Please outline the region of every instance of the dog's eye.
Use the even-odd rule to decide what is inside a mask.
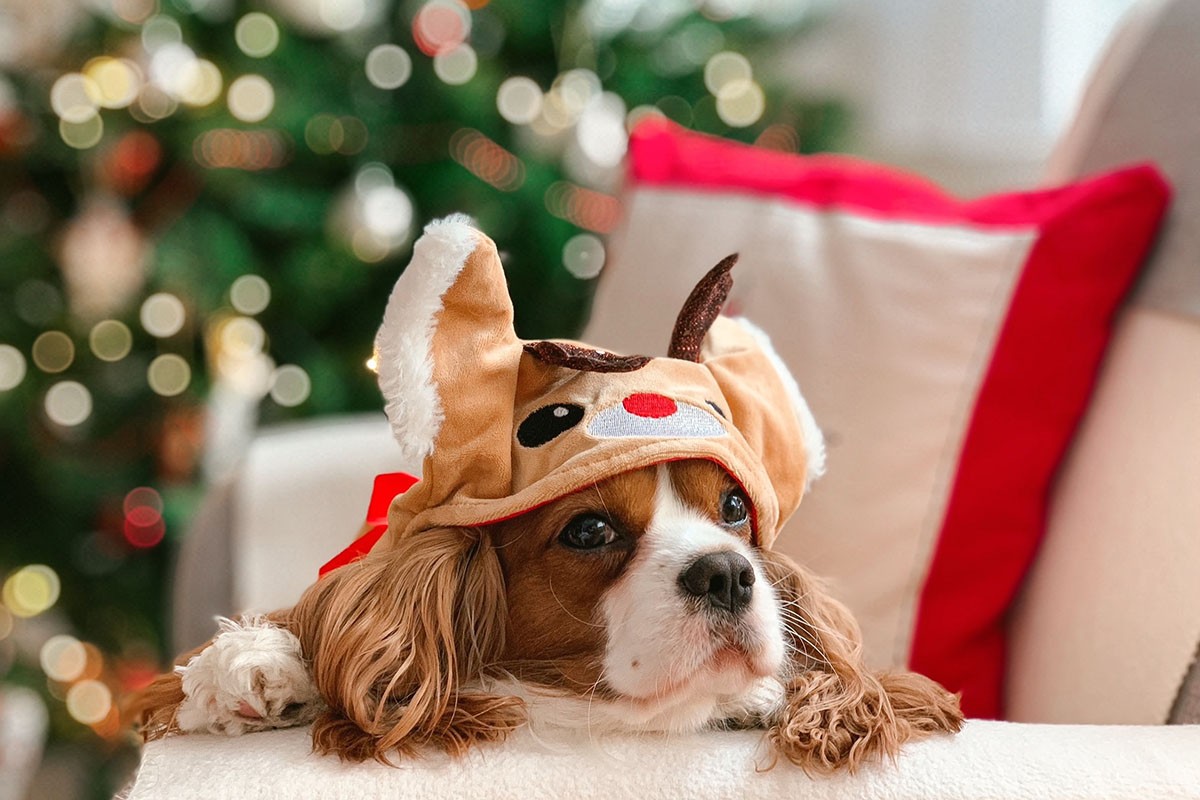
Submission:
[[[610,523],[602,517],[591,514],[585,514],[574,518],[559,533],[558,540],[565,546],[573,549],[584,550],[596,549],[613,543],[617,538],[617,534]]]
[[[741,489],[733,489],[724,497],[721,507],[721,517],[723,522],[729,525],[739,525],[748,519],[748,501]]]

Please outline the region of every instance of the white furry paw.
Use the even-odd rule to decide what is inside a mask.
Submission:
[[[294,726],[311,723],[322,708],[322,703],[303,660],[300,642],[290,631],[257,616],[234,620],[219,618],[220,631],[211,644],[176,670],[182,675],[182,687],[185,697],[178,710],[177,723],[183,732],[206,732],[235,736],[247,732]]]

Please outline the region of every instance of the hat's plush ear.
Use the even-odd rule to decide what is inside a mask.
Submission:
[[[449,460],[458,452],[469,449],[473,457],[489,463],[477,475],[495,486],[473,487],[476,497],[492,496],[506,487],[512,471],[508,461],[512,411],[521,346],[513,327],[513,311],[495,243],[473,228],[466,216],[457,215],[430,223],[414,247],[413,259],[396,283],[375,341],[378,376],[392,430],[408,459],[423,459],[436,451]]]
[[[779,502],[781,527],[795,510],[808,486],[824,471],[825,461],[824,439],[796,382],[774,349],[765,333],[744,319],[717,317],[700,347],[700,360],[715,377],[730,407],[732,422],[747,442],[759,455],[774,488]]]

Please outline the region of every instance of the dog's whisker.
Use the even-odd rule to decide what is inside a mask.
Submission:
[[[551,594],[563,612],[567,614],[570,618],[579,623],[590,627],[604,629],[604,625],[586,621],[573,614],[562,602],[554,588],[552,575],[547,577],[547,585]]]

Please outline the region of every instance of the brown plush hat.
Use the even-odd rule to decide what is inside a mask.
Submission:
[[[392,502],[385,542],[435,527],[482,525],[508,519],[621,472],[679,459],[700,458],[718,462],[745,490],[753,507],[757,543],[769,548],[782,524],[795,510],[808,483],[823,470],[824,442],[795,383],[761,331],[745,321],[717,316],[732,283],[728,272],[737,258],[726,258],[701,281],[681,312],[667,357],[621,356],[576,343],[555,341],[526,342],[517,338],[503,271],[494,243],[459,215],[431,223],[415,245],[413,259],[394,287],[376,343],[379,378],[393,432],[410,459],[423,458],[422,481]]]

